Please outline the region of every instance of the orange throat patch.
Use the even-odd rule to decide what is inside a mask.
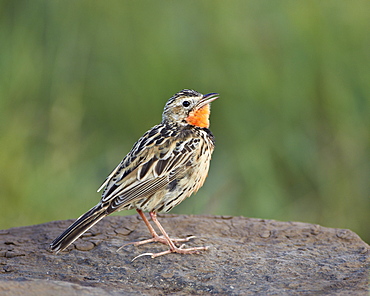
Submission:
[[[209,103],[201,108],[195,110],[191,112],[190,113],[188,117],[186,119],[187,123],[192,125],[204,128],[208,128],[209,126],[209,122],[210,108]]]

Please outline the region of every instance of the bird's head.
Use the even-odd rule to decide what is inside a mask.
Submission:
[[[184,89],[173,96],[168,100],[165,106],[162,117],[163,121],[185,126],[188,125],[192,125],[205,128],[209,128],[210,103],[218,98],[218,93],[211,93],[204,95],[196,91],[192,90]]]

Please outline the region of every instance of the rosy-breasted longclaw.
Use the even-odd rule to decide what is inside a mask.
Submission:
[[[203,185],[208,173],[212,153],[214,149],[214,138],[209,128],[210,103],[218,98],[217,92],[204,95],[193,90],[184,89],[173,96],[167,101],[162,116],[162,122],[149,130],[136,142],[131,150],[106,179],[98,191],[104,189],[99,203],[81,216],[58,237],[50,245],[51,249],[56,252],[64,250],[84,233],[103,218],[112,213],[126,209],[136,209],[150,231],[152,238],[133,244],[138,246],[150,242],[160,242],[169,246],[169,250],[158,253],[145,253],[134,258],[150,254],[152,258],[171,253],[187,254],[207,250],[209,247],[199,247],[187,248],[183,245],[177,248],[176,243],[188,241],[191,237],[183,239],[171,239],[157,219],[156,213],[169,211],[199,189]],[[143,211],[149,211],[152,220],[163,235],[159,236],[145,216]]]

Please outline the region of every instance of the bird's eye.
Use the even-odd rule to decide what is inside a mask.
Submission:
[[[190,102],[188,101],[183,101],[183,103],[182,103],[184,107],[189,107],[190,106]]]

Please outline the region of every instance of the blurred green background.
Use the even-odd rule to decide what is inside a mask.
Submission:
[[[76,218],[97,203],[100,197],[96,190],[111,171],[146,130],[160,122],[163,107],[168,98],[183,88],[191,88],[203,93],[218,92],[222,97],[212,105],[211,128],[216,137],[217,145],[206,184],[198,193],[174,209],[171,213],[234,215],[271,219],[300,221],[353,230],[370,243],[370,17],[370,1],[215,1],[20,1],[0,1],[0,190],[1,206],[0,229],[64,219]],[[121,214],[135,214],[131,211]]]

